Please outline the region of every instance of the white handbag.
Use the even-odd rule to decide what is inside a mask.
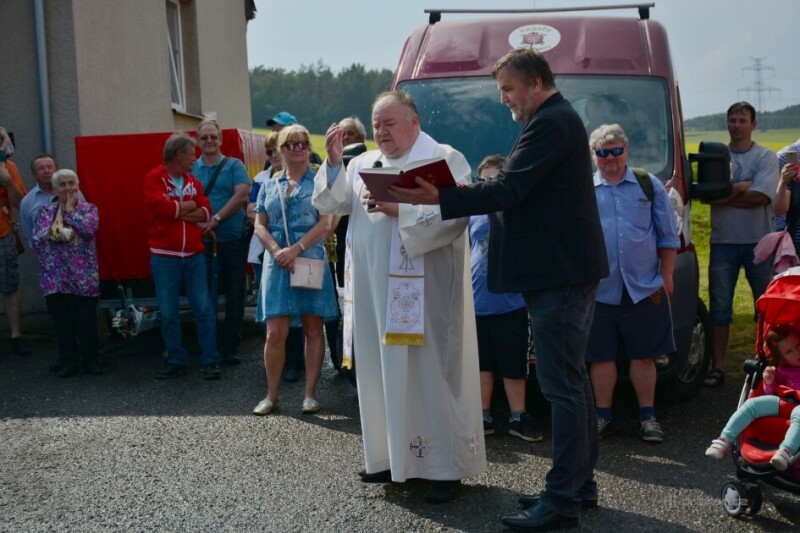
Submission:
[[[297,288],[321,290],[327,267],[324,260],[319,259],[307,258],[297,256],[294,261],[294,270],[290,275],[290,287]],[[283,192],[279,190],[279,195],[283,218],[283,223],[288,246],[292,246],[290,235],[288,229],[286,213],[284,202]]]

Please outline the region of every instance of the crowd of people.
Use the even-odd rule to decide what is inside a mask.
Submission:
[[[252,263],[259,289],[257,320],[265,323],[264,364],[268,388],[252,412],[263,416],[278,411],[281,380],[295,381],[306,371],[302,414],[321,410],[317,392],[327,333],[331,351],[341,347],[343,364],[351,366],[357,353],[357,381],[365,461],[360,477],[366,483],[402,482],[415,477],[433,481],[423,498],[436,504],[457,496],[462,480],[486,471],[485,437],[497,432],[491,402],[495,385],[501,381],[509,407],[508,434],[532,442],[543,440],[542,425],[526,411],[526,377],[531,367],[551,408],[552,464],[541,493],[519,498],[524,510],[501,519],[511,529],[540,530],[578,525],[581,510],[597,507],[598,489],[594,476],[599,440],[611,435],[618,361],[626,360],[639,407],[639,436],[646,442],[662,442],[666,436],[655,415],[656,357],[675,351],[670,308],[675,260],[681,244],[668,194],[656,176],[627,165],[631,145],[623,127],[610,117],[588,134],[581,118],[557,90],[548,62],[534,50],[516,49],[499,59],[493,70],[502,102],[523,127],[509,156],[487,155],[474,181],[465,156],[422,131],[415,101],[404,92],[384,92],[371,109],[376,150],[350,150],[367,136],[362,122],[352,116],[330,126],[325,136],[326,160],[314,154],[309,132],[287,111],[266,122],[274,130],[265,141],[267,165],[251,182],[241,161],[222,155],[222,131],[215,119],[200,122],[195,137],[176,132],[164,143],[163,162],[144,178],[144,195],[149,216],[150,265],[160,311],[166,364],[155,377],[168,380],[186,374],[189,356],[182,343],[178,295],[183,288],[194,313],[204,379],[219,380],[222,366],[237,364],[243,316],[246,262]],[[37,254],[40,282],[54,326],[59,354],[54,370],[62,377],[103,372],[97,346],[98,269],[94,238],[100,222],[96,208],[81,195],[77,173],[58,167],[52,155],[39,154],[30,166],[38,185],[28,193],[12,161],[0,162],[0,246],[3,255],[0,285],[11,332],[11,352],[29,354],[20,336],[17,255],[11,212],[20,209],[21,241]],[[741,266],[756,299],[774,274],[771,262],[753,263],[755,245],[775,228],[775,215],[800,249],[799,141],[776,154],[751,140],[756,126],[755,108],[741,101],[727,111],[733,182],[731,195],[711,202],[710,313],[714,362],[703,383],[710,387],[722,386],[734,291]],[[414,189],[390,188],[394,203],[374,199],[358,172],[370,167],[398,167],[435,156],[445,160],[459,187],[439,189],[423,181]],[[725,428],[706,454],[723,457],[745,419],[774,409],[774,400],[760,400]],[[773,337],[778,380],[796,365],[796,332]],[[783,468],[798,444],[793,434],[775,463]],[[217,328],[217,295],[225,294],[224,322]],[[0,153],[9,153],[9,136],[0,129]],[[529,365],[529,341],[535,346],[535,365]]]

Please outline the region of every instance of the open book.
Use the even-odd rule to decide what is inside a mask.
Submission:
[[[395,185],[406,188],[414,188],[418,186],[414,178],[421,177],[438,188],[456,186],[455,180],[445,159],[439,157],[435,158],[424,159],[411,162],[401,168],[390,167],[368,168],[363,168],[359,172],[368,189],[375,200],[383,202],[398,202],[389,193],[389,187]]]

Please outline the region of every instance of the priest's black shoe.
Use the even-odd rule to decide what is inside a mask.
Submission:
[[[368,473],[364,470],[358,472],[362,482],[369,483],[389,483],[392,481],[391,474],[391,470],[386,470],[373,473]]]
[[[547,531],[575,527],[579,527],[579,518],[560,514],[552,510],[543,504],[538,504],[531,508],[514,515],[506,515],[501,518],[501,522],[507,527],[516,531]]]
[[[449,502],[456,497],[460,491],[461,487],[461,480],[443,480],[441,481],[434,481],[433,484],[424,495],[423,498],[426,502],[436,504]]]
[[[520,497],[518,501],[522,509],[528,509],[538,504],[540,500],[540,494],[534,495],[525,495]],[[590,510],[598,508],[598,503],[597,499],[582,499],[581,504],[581,510]]]

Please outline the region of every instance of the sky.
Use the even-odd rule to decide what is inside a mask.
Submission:
[[[800,3],[795,0],[659,0],[651,11],[651,19],[659,21],[666,29],[670,43],[673,64],[681,91],[684,118],[723,112],[735,101],[748,100],[758,108],[758,95],[752,90],[756,83],[755,59],[761,59],[761,87],[775,89],[761,94],[761,111],[773,111],[800,103],[800,69],[796,53],[800,37]],[[250,67],[281,68],[292,71],[321,62],[336,73],[357,62],[368,70],[385,68],[394,72],[406,38],[416,27],[426,25],[428,18],[423,9],[546,9],[564,6],[590,6],[633,3],[625,0],[430,0],[308,0],[304,2],[277,2],[273,0],[256,0],[257,16],[247,27],[248,62]],[[443,20],[483,17],[488,15],[443,14]],[[617,16],[638,16],[634,8],[605,13]]]

